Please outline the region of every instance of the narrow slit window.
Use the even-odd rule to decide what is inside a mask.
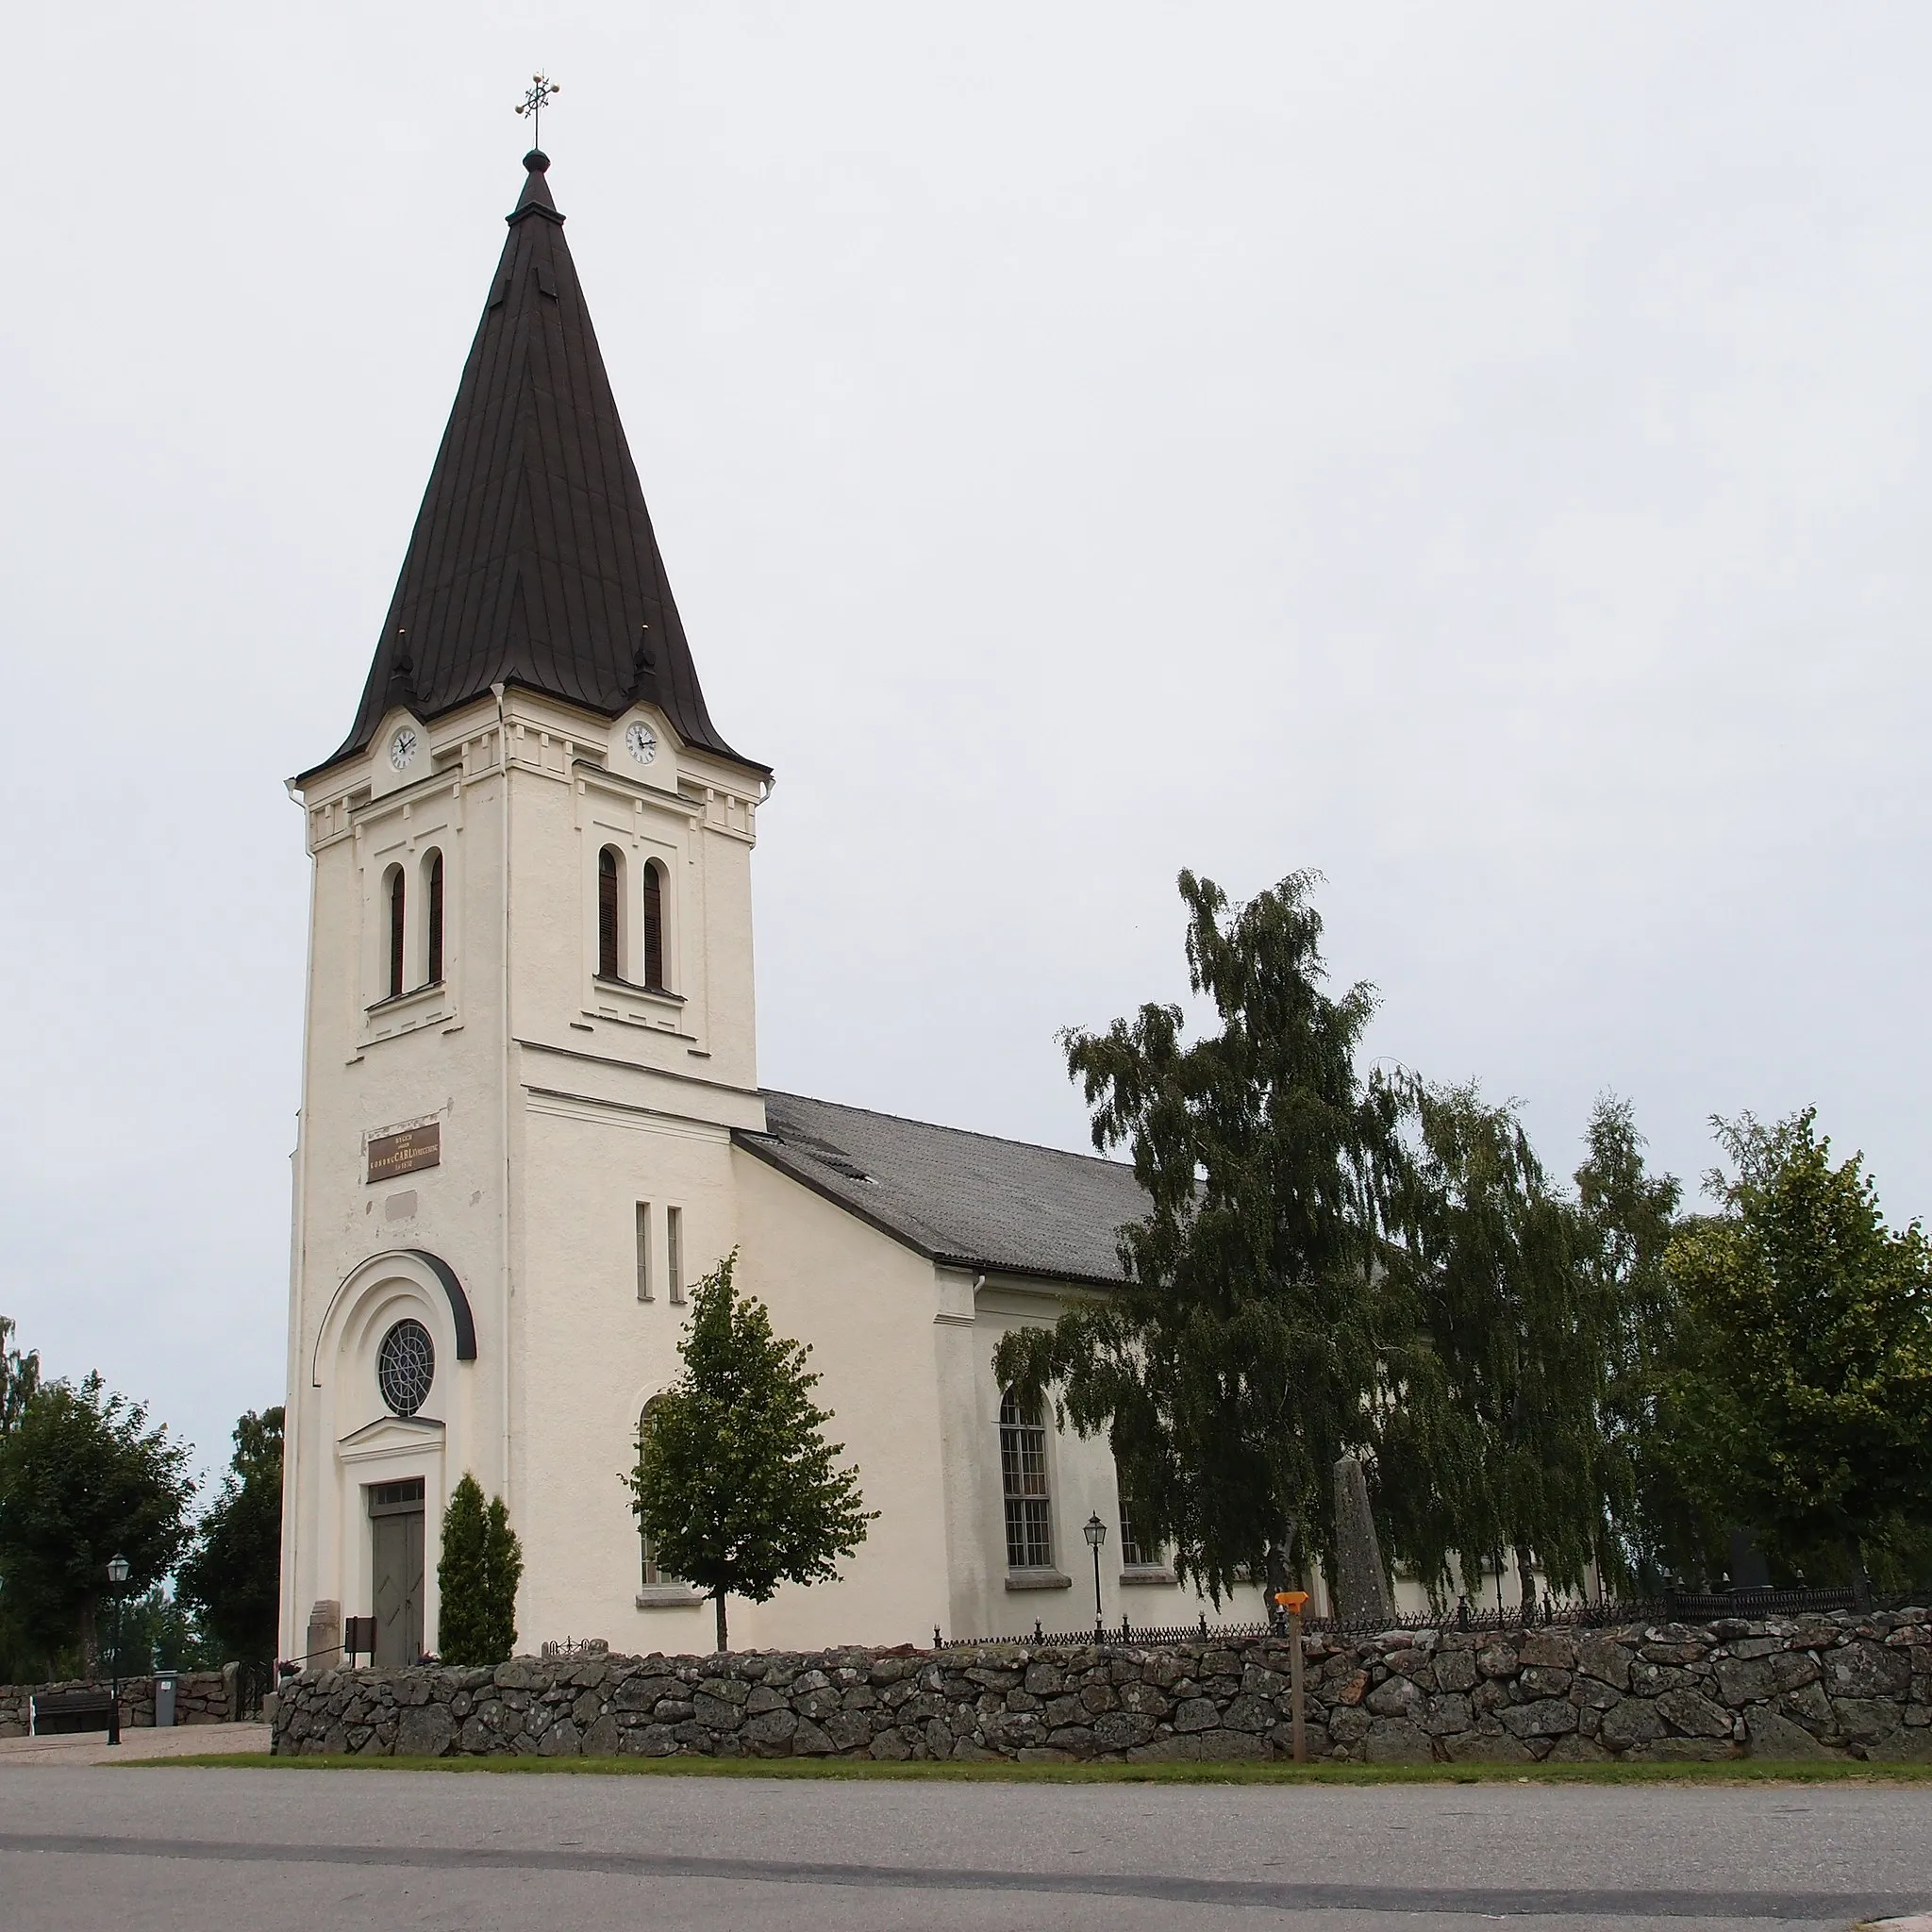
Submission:
[[[405,991],[405,877],[400,866],[391,869],[388,894],[388,964],[386,996],[394,998]]]
[[[654,861],[644,865],[642,882],[643,920],[644,984],[654,990],[665,990],[663,964],[662,875],[660,867]]]
[[[619,861],[615,849],[606,846],[599,854],[599,902],[598,976],[610,980],[621,979],[620,932],[621,913]]]
[[[444,974],[443,858],[439,850],[431,855],[426,880],[426,959],[425,983],[432,986],[441,983]]]
[[[685,1300],[682,1246],[682,1209],[676,1206],[666,1208],[667,1259],[667,1280],[669,1299],[673,1304],[680,1304]]]
[[[1008,1562],[1012,1570],[1052,1569],[1051,1498],[1047,1472],[1046,1434],[1037,1397],[1023,1406],[1017,1394],[1009,1389],[1002,1400],[999,1427]]]
[[[651,1281],[650,1259],[650,1234],[651,1211],[649,1202],[637,1202],[635,1217],[636,1265],[636,1291],[638,1302],[648,1303],[654,1299]]]

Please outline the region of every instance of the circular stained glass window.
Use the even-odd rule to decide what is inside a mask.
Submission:
[[[415,1414],[427,1397],[434,1380],[435,1356],[431,1336],[420,1322],[407,1318],[393,1325],[384,1337],[378,1350],[377,1374],[380,1393],[391,1411],[403,1417]]]

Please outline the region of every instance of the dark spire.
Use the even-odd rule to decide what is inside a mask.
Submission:
[[[435,463],[352,731],[335,758],[370,742],[386,709],[400,702],[429,717],[484,694],[494,682],[522,685],[615,717],[641,696],[659,706],[685,741],[745,763],[711,724],[546,175],[548,158],[535,149],[525,158],[526,177]]]

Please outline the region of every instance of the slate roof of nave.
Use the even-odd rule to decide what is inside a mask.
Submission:
[[[548,158],[533,150],[523,188],[432,469],[351,733],[327,764],[368,745],[387,710],[400,705],[429,718],[482,695],[497,681],[544,692],[614,718],[640,699],[657,705],[687,742],[765,771],[728,745],[709,716],[570,249],[545,178]]]
[[[1116,1230],[1145,1216],[1147,1202],[1130,1168],[1121,1162],[997,1138],[791,1094],[766,1091],[767,1133],[736,1132],[736,1143],[934,1261],[975,1270],[1096,1283],[1121,1280]]]

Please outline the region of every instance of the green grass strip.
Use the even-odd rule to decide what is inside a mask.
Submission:
[[[1058,1763],[881,1761],[837,1758],[726,1758],[683,1756],[656,1758],[524,1756],[423,1757],[337,1756],[274,1757],[267,1754],[207,1754],[129,1761],[120,1768],[150,1771],[182,1766],[303,1771],[357,1770],[458,1773],[939,1781],[1219,1785],[1527,1784],[1642,1785],[1647,1784],[1778,1784],[1932,1785],[1932,1763],[1890,1764],[1836,1760],[1679,1762],[1541,1765],[1322,1763],[1300,1766],[1278,1762]]]

